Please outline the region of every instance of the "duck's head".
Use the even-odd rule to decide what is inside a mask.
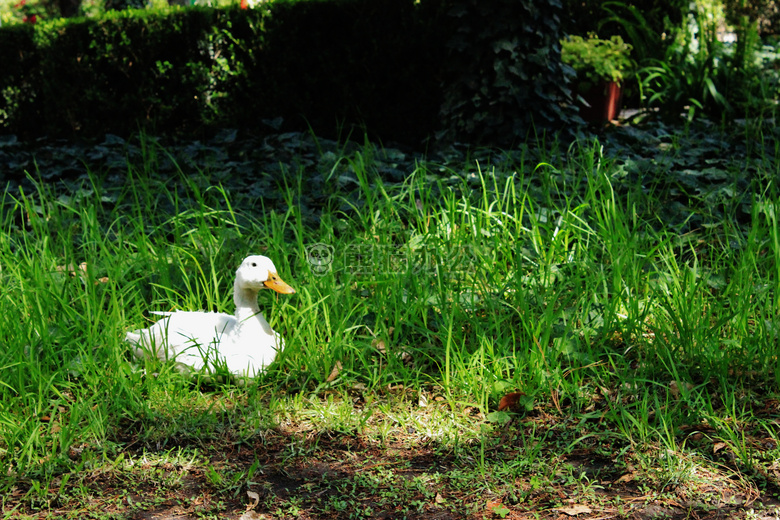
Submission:
[[[246,257],[236,272],[236,279],[235,284],[238,289],[260,290],[268,288],[283,294],[290,294],[295,293],[295,290],[282,280],[277,273],[276,267],[270,259],[264,256],[258,255]]]

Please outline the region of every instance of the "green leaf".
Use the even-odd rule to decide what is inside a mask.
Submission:
[[[497,505],[492,507],[492,512],[502,518],[505,518],[511,511],[502,504]]]

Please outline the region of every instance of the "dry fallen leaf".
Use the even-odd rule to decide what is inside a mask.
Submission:
[[[386,353],[386,348],[385,343],[383,340],[379,339],[374,339],[372,342],[372,347],[374,347],[379,353],[384,354]]]
[[[247,511],[252,510],[258,505],[260,498],[259,494],[256,492],[249,490],[247,490],[247,494],[248,498],[253,502],[247,506]]]
[[[525,394],[521,392],[514,392],[505,395],[500,401],[498,407],[498,411],[502,411],[506,410],[514,412],[519,412],[520,410],[519,401]]]
[[[570,506],[561,508],[556,508],[556,511],[559,511],[569,516],[576,516],[580,514],[587,514],[592,512],[591,508],[585,505],[579,504],[575,504]]]
[[[713,446],[713,453],[716,453],[722,449],[727,447],[727,444],[724,442],[715,442]]]
[[[342,368],[343,367],[341,362],[337,361],[332,370],[330,374],[326,380],[326,382],[331,382],[337,378]]]
[[[69,274],[72,276],[76,276],[78,269],[82,272],[87,272],[87,262],[83,262],[77,267],[72,264],[68,264],[67,266],[63,265],[59,265],[55,267],[57,272],[64,272]]]
[[[445,500],[443,496],[439,493],[437,493],[435,497],[435,501],[437,504],[441,504],[445,502]]]
[[[247,511],[238,519],[241,520],[266,520],[267,518],[265,515],[257,513],[258,512],[252,511]]]

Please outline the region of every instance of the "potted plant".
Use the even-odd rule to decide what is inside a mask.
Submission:
[[[610,121],[618,116],[621,102],[623,82],[632,72],[634,65],[630,57],[632,46],[624,41],[619,35],[606,40],[597,38],[594,34],[589,34],[587,38],[580,36],[571,36],[561,41],[562,49],[562,61],[576,69],[579,78],[578,91],[581,108],[580,113],[585,121],[596,122]]]

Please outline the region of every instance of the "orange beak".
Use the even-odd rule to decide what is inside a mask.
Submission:
[[[284,294],[291,294],[295,293],[295,290],[281,279],[276,273],[269,271],[268,279],[264,283],[265,287],[273,290],[279,293]]]

